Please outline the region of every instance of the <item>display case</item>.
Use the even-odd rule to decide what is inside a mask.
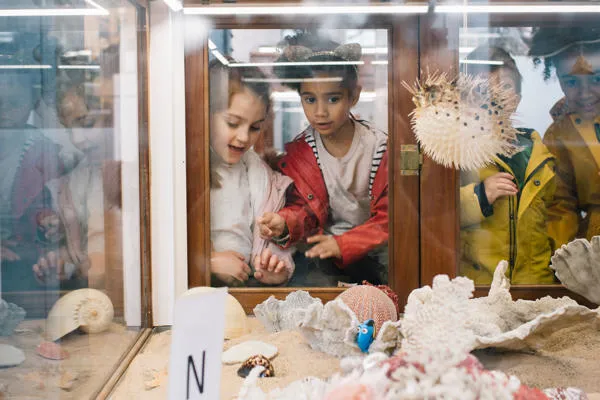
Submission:
[[[146,2],[81,0],[77,1],[4,1],[0,7],[0,112],[1,206],[0,221],[1,288],[0,321],[0,398],[60,399],[105,398],[151,326],[149,258],[149,197],[146,24],[148,13]]]

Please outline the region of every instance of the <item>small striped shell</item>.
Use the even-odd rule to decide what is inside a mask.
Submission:
[[[360,322],[370,319],[375,321],[376,332],[378,332],[385,321],[397,321],[398,315],[393,301],[381,290],[373,286],[363,285],[358,285],[348,289],[337,297],[342,301],[353,311]]]
[[[255,355],[248,358],[240,367],[237,372],[240,377],[247,377],[255,366],[262,366],[266,369],[259,374],[259,377],[274,377],[274,369],[269,359],[262,355]]]

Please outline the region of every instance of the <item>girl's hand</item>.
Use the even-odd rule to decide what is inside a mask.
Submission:
[[[69,280],[75,275],[77,267],[72,263],[66,247],[61,247],[56,251],[50,251],[39,258],[32,268],[36,279],[42,285],[50,282],[63,281]]]
[[[213,252],[211,255],[211,272],[215,274],[219,280],[228,285],[233,285],[239,282],[243,283],[247,281],[252,269],[244,262],[245,257],[240,253],[233,251],[225,251],[223,252]]]
[[[277,284],[281,284],[285,282],[289,279],[289,270],[286,265],[286,263],[268,249],[264,249],[261,254],[256,256],[254,262],[255,272],[254,277],[259,281],[265,284],[269,284],[273,285]]]
[[[20,256],[14,251],[9,247],[14,247],[18,244],[16,242],[9,240],[4,240],[1,247],[0,248],[0,252],[1,260],[10,261],[16,261],[20,260]]]
[[[309,237],[306,242],[310,244],[318,243],[310,249],[305,253],[305,256],[311,258],[318,258],[322,259],[329,258],[341,258],[342,254],[337,242],[334,237],[330,235],[325,235],[320,234]]]
[[[285,221],[283,217],[276,213],[267,212],[257,219],[257,221],[261,237],[264,239],[269,239],[280,236],[283,234],[285,227]]]
[[[505,172],[500,172],[489,177],[484,180],[484,185],[487,199],[491,206],[498,198],[506,196],[514,196],[518,193],[518,189],[514,181],[514,177],[510,174]]]

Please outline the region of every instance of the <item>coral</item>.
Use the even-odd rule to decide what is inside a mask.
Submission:
[[[464,169],[478,169],[490,163],[497,154],[511,156],[521,149],[515,144],[517,131],[512,125],[509,112],[504,112],[507,106],[517,101],[513,93],[485,79],[462,74],[457,79],[449,79],[445,73],[428,74],[424,81],[418,82],[412,87],[405,82],[403,84],[413,96],[416,107],[412,114],[412,127],[425,153],[435,161],[445,166]]]
[[[253,312],[256,317],[265,327],[270,332],[279,332],[285,330],[290,330],[297,329],[309,306],[315,304],[322,304],[321,300],[311,297],[309,293],[305,291],[296,291],[289,294],[285,300],[277,300],[273,295],[265,301],[254,308]]]
[[[26,313],[24,309],[15,304],[6,302],[5,300],[0,299],[0,336],[8,336],[12,335],[15,329],[18,325],[25,317]]]
[[[590,242],[585,239],[576,239],[566,245],[562,245],[560,249],[557,249],[551,259],[551,267],[562,284],[570,290],[581,295],[592,302],[596,304],[600,305],[600,236],[593,236]]]
[[[358,285],[350,288],[341,293],[337,298],[344,302],[354,313],[361,323],[372,318],[375,322],[375,329],[378,333],[385,321],[396,321],[398,318],[396,306],[384,291],[374,286],[364,285]]]

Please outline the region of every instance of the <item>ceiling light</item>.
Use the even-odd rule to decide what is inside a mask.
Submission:
[[[518,13],[600,13],[600,5],[580,4],[533,4],[529,5],[517,4],[496,4],[478,5],[474,4],[468,5],[460,5],[437,5],[434,10],[437,13],[456,13],[460,14],[471,13],[509,13],[513,14]]]
[[[84,1],[94,8],[51,8],[43,9],[45,8],[17,9],[0,9],[0,17],[22,17],[45,16],[104,16],[109,15],[109,11],[104,8],[92,0],[86,0]]]
[[[344,15],[353,14],[423,14],[428,12],[428,5],[369,5],[357,6],[359,5],[332,6],[318,5],[314,4],[312,5],[296,5],[274,6],[240,6],[236,5],[226,6],[207,6],[185,7],[183,10],[185,14],[204,15],[296,15],[300,14],[307,15],[323,15],[340,14]]]

